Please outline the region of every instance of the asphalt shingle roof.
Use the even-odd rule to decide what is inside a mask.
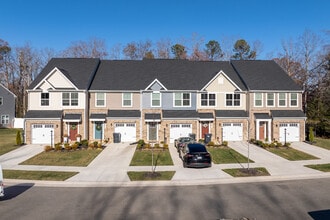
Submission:
[[[138,110],[108,110],[108,114],[107,117],[122,117],[137,118],[141,117],[141,112]]]
[[[306,117],[306,115],[302,112],[304,111],[298,110],[271,110],[271,114],[273,118],[280,117]]]
[[[193,110],[188,110],[184,111],[180,110],[163,110],[162,113],[164,119],[169,118],[192,118],[196,119],[199,118],[199,115],[197,111]]]
[[[246,111],[242,110],[216,110],[215,112],[216,118],[246,118],[248,117],[248,113]]]
[[[62,117],[62,110],[28,110],[24,117],[26,119],[61,119]]]
[[[30,84],[29,89],[32,89],[52,71],[56,67],[79,89],[87,90],[96,71],[99,64],[100,60],[95,58],[52,58],[48,63],[34,81]]]
[[[235,60],[231,62],[233,66],[238,73],[246,84],[249,90],[273,90],[298,91],[302,90],[282,68],[272,60]]]
[[[145,59],[143,60],[102,60],[97,73],[90,88],[92,90],[141,90],[146,89],[148,85],[156,79],[161,83],[169,90],[200,90],[221,70],[243,90],[245,90],[244,85],[233,69],[229,62],[219,61],[221,62],[177,60],[169,59]]]

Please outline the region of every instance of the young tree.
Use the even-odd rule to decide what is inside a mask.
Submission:
[[[171,49],[171,50],[174,55],[175,59],[186,59],[187,57],[187,53],[184,46],[180,44],[176,44],[172,46]]]
[[[250,45],[243,39],[240,39],[239,41],[238,39],[234,45],[234,49],[233,50],[234,54],[232,57],[233,59],[240,60],[254,60],[256,57],[257,56],[256,51],[250,49]]]
[[[171,50],[171,46],[172,44],[170,39],[160,39],[156,44],[156,57],[162,59],[169,59],[170,57]]]
[[[223,57],[223,53],[220,46],[219,42],[215,40],[211,40],[206,44],[205,45],[206,47],[205,52],[208,57],[209,60],[213,61],[218,60]]]

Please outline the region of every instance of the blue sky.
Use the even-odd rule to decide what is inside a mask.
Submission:
[[[168,0],[164,1],[158,0],[124,0],[120,1],[104,0],[2,0],[1,5],[0,38],[8,42],[12,47],[21,46],[28,42],[35,48],[52,48],[58,51],[65,49],[73,42],[81,40],[85,41],[94,37],[105,40],[108,48],[120,42],[123,46],[129,42],[149,39],[155,42],[163,38],[169,38],[174,42],[184,38],[189,39],[195,32],[206,41],[217,40],[221,43],[221,39],[225,38],[246,39],[249,43],[258,40],[263,43],[263,52],[259,58],[264,58],[267,54],[272,52],[276,54],[281,48],[281,40],[295,39],[307,29],[321,35],[326,30],[330,30],[330,0],[324,0],[239,0]]]

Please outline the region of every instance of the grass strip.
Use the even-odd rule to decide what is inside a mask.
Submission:
[[[171,180],[175,173],[175,171],[164,171],[156,172],[140,171],[138,172],[132,171],[127,172],[127,173],[131,181],[146,181],[165,180]]]
[[[330,163],[326,164],[322,164],[310,165],[305,165],[306,167],[318,170],[324,172],[330,172]]]
[[[293,148],[281,147],[277,148],[267,148],[265,149],[281,157],[291,161],[308,160],[319,159],[319,158],[301,151],[297,150]]]
[[[3,170],[3,174],[4,178],[9,179],[16,179],[35,180],[39,180],[58,181],[63,181],[79,173],[77,172],[68,172],[48,171],[36,171],[16,170]]]
[[[221,164],[240,163],[246,163],[248,162],[248,158],[246,157],[234,150],[229,147],[225,147],[224,146],[220,147],[209,147],[207,148],[210,153],[212,157],[212,162],[216,164]],[[254,161],[250,159],[250,162],[253,163]]]
[[[173,163],[169,150],[164,150],[160,149],[154,150],[149,149],[139,150],[137,149],[135,152],[131,161],[130,166],[152,166],[152,160],[154,166],[160,166],[173,165]]]
[[[266,168],[260,167],[256,167],[258,168],[248,168],[250,169],[244,168],[239,168],[227,169],[223,169],[223,171],[230,175],[234,177],[240,177],[265,176],[270,176],[270,175]]]

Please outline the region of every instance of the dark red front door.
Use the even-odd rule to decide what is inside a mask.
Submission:
[[[203,122],[202,125],[202,138],[203,138],[206,136],[204,135],[209,133],[209,123],[207,122]]]
[[[77,123],[71,123],[70,126],[70,135],[69,139],[72,141],[75,141],[76,139],[76,135],[78,134],[77,130],[78,132],[78,127]]]

